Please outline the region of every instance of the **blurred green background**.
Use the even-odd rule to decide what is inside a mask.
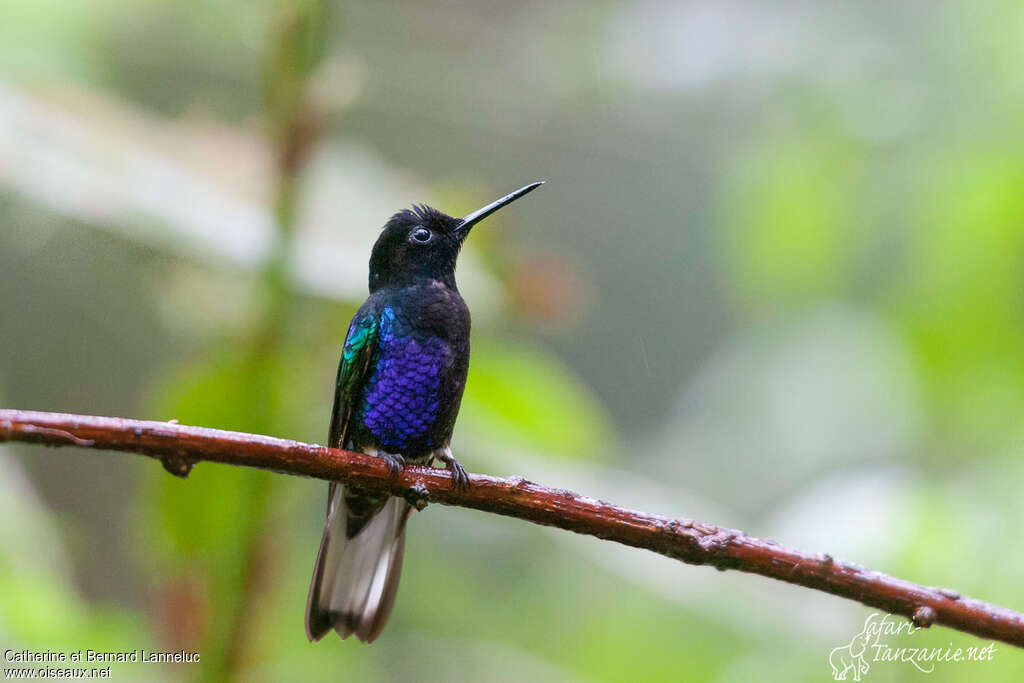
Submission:
[[[459,215],[536,178],[549,185],[474,231],[458,279],[475,317],[473,366],[453,446],[470,471],[525,477],[653,512],[701,518],[1018,609],[1024,608],[1024,422],[1024,6],[1016,2],[599,2],[417,2],[6,0],[0,20],[0,406],[167,420],[323,442],[336,364],[349,317],[364,297],[369,248],[389,214],[416,201]],[[324,483],[204,464],[181,481],[136,455],[0,446],[0,646],[35,649],[195,649],[200,665],[113,665],[114,680],[831,681],[828,653],[857,633],[871,610],[840,599],[733,572],[722,573],[500,517],[433,505],[411,521],[402,587],[389,627],[375,645],[305,640],[301,618],[323,517]],[[1023,653],[998,643],[993,662],[941,665],[925,676],[906,663],[874,664],[867,680],[1018,681],[1024,677]],[[984,646],[986,641],[938,628],[893,641],[894,646]]]

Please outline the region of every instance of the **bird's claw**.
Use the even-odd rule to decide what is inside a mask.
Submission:
[[[464,467],[456,460],[453,459],[445,465],[451,471],[453,483],[453,488],[462,493],[466,492],[469,489],[470,483],[468,474]]]
[[[383,459],[387,464],[389,468],[391,478],[395,480],[404,468],[406,462],[404,457],[399,454],[394,454],[381,451],[378,451],[377,455]]]
[[[443,462],[445,466],[452,474],[452,486],[456,491],[464,493],[469,487],[470,483],[469,476],[464,468],[454,457],[451,453],[450,449],[446,448],[437,453],[436,457]]]
[[[426,508],[429,501],[429,492],[427,488],[421,484],[417,484],[408,489],[405,495],[405,499],[408,504],[421,511]]]

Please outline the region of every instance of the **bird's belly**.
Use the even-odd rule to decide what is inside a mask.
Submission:
[[[400,453],[416,442],[430,448],[442,445],[433,443],[432,429],[442,409],[447,379],[453,364],[453,355],[449,346],[441,339],[434,337],[420,338],[392,338],[384,344],[365,386],[362,414],[364,428],[375,436],[381,448]]]

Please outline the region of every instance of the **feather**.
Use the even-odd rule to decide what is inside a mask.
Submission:
[[[363,642],[372,642],[380,633],[388,619],[397,593],[404,550],[404,529],[412,507],[403,499],[389,497],[360,531],[350,538],[345,537],[349,511],[344,502],[344,487],[337,485],[332,499],[307,603],[307,636],[311,641],[318,640],[332,628],[344,639],[353,634]]]

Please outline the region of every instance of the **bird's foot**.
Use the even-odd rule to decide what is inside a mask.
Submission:
[[[446,447],[437,452],[435,457],[446,465],[444,466],[452,473],[453,488],[460,492],[465,492],[469,487],[469,477],[465,469],[454,457],[451,452],[450,448]]]
[[[405,497],[406,502],[416,509],[421,511],[426,508],[429,501],[429,491],[421,484],[416,484],[407,491]]]
[[[391,479],[396,479],[403,469],[406,463],[405,458],[399,454],[394,454],[383,451],[378,451],[377,456],[383,459],[388,465],[390,472]]]

